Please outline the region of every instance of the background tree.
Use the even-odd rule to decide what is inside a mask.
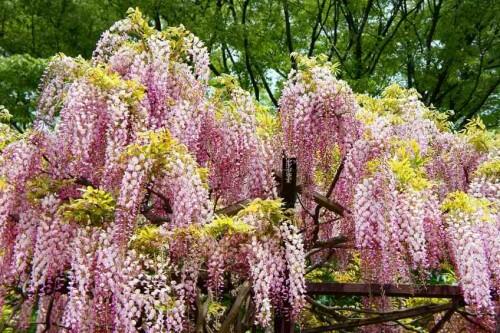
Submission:
[[[29,55],[16,55],[8,57],[0,57],[0,101],[12,114],[18,126],[23,127],[32,122],[32,116],[35,111],[38,93],[37,91],[40,78],[45,68],[47,62],[42,58],[34,58]]]
[[[252,89],[256,98],[276,105],[280,92],[280,86],[294,62],[289,54],[296,52],[310,56],[325,53],[330,60],[341,64],[339,76],[349,82],[357,92],[379,93],[389,83],[396,82],[416,88],[428,105],[433,105],[443,111],[454,110],[453,120],[459,128],[474,115],[480,113],[489,126],[498,126],[498,101],[500,78],[498,73],[499,35],[498,21],[500,4],[492,0],[473,1],[435,0],[300,0],[227,0],[169,1],[153,0],[131,1],[100,1],[90,0],[82,2],[71,0],[43,1],[14,0],[1,3],[0,44],[4,54],[27,53],[35,57],[48,57],[57,52],[88,58],[100,33],[130,7],[139,6],[149,16],[156,27],[183,24],[205,42],[211,54],[211,68],[214,74],[229,73],[237,75],[242,85]]]

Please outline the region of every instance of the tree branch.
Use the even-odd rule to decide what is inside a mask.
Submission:
[[[241,286],[237,296],[230,310],[220,328],[219,333],[229,333],[231,326],[235,320],[245,299],[250,291],[250,283],[246,280]]]
[[[446,304],[431,304],[404,310],[400,310],[382,313],[378,316],[373,318],[350,320],[346,322],[327,326],[302,330],[303,333],[316,333],[344,329],[348,329],[363,326],[381,323],[389,321],[396,321],[401,319],[436,313],[448,310],[456,306],[452,303],[448,303]]]
[[[292,36],[291,29],[290,20],[289,9],[289,5],[288,0],[283,0],[283,10],[284,12],[285,24],[286,40],[289,53],[291,55],[294,51]],[[293,69],[297,69],[297,65],[296,61],[293,56],[292,58],[291,56],[291,65]]]
[[[319,0],[317,2],[318,6],[318,10],[315,23],[311,34],[311,39],[308,54],[309,58],[313,55],[316,42],[321,33],[317,31],[321,24],[323,11],[326,3],[326,0],[322,0],[321,4],[320,5]]]
[[[257,66],[257,69],[264,85],[266,91],[271,101],[275,107],[278,107],[278,102],[274,96],[271,90],[264,73],[263,72],[260,67]]]
[[[318,204],[315,209],[315,211],[313,216],[314,226],[315,224],[313,231],[313,237],[312,239],[313,243],[316,242],[319,236],[319,231],[320,225],[319,220],[319,216],[321,209],[322,206]],[[343,169],[344,162],[344,158],[342,158],[338,168],[337,167],[336,173],[330,185],[325,197],[329,198],[333,191],[339,179],[341,173]]]
[[[197,315],[196,316],[196,325],[195,332],[198,333],[204,333],[205,321],[208,310],[209,305],[212,300],[212,296],[210,292],[208,293],[207,298],[205,302],[202,302],[200,293],[202,292],[198,289],[197,291],[196,300]]]
[[[249,44],[248,37],[248,33],[246,25],[247,10],[250,0],[245,0],[243,4],[242,17],[241,23],[242,23],[244,31],[244,45],[245,61],[245,65],[247,70],[253,87],[256,100],[259,100],[259,87],[252,68],[250,58]]]

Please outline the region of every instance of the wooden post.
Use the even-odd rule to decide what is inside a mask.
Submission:
[[[283,208],[286,209],[294,208],[297,197],[297,165],[296,158],[288,158],[284,155],[282,162],[282,179],[280,189],[280,195],[283,200]],[[294,321],[286,314],[275,314],[274,329],[275,333],[294,333]],[[290,306],[289,304],[285,304],[285,307]]]
[[[283,157],[282,162],[282,176],[280,190],[280,195],[283,200],[283,205],[285,209],[294,208],[297,197],[297,165],[296,158],[291,158]]]

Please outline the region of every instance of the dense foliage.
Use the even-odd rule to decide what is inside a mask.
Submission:
[[[37,331],[110,332],[244,331],[252,325],[270,327],[276,312],[294,318],[305,325],[322,321],[306,303],[305,277],[337,279],[394,283],[427,284],[445,268],[459,281],[469,312],[477,316],[482,326],[491,328],[496,300],[489,296],[500,287],[499,138],[475,118],[462,133],[452,132],[445,116],[426,107],[415,90],[392,85],[385,89],[380,98],[354,94],[348,84],[334,76],[335,69],[327,59],[296,56],[297,70],[291,70],[283,90],[278,115],[259,104],[228,75],[209,81],[209,53],[201,41],[183,27],[154,30],[136,9],[103,34],[90,60],[59,55],[52,59],[41,83],[41,93],[33,128],[21,135],[8,125],[10,115],[2,108],[0,134],[0,306],[4,308],[3,326],[23,330],[36,325]],[[282,154],[297,157],[302,194],[297,210],[282,211],[272,170],[278,170]],[[313,192],[321,192],[343,209],[338,212],[323,211],[313,202]],[[357,305],[382,310],[394,305],[384,299],[366,299]],[[224,215],[222,208],[243,200],[245,206],[233,216]],[[322,248],[322,244],[338,237],[346,245],[335,249]],[[468,326],[457,319],[451,325]]]
[[[455,110],[451,119],[460,128],[473,116],[480,113],[488,127],[498,126],[499,113],[498,106],[500,78],[498,73],[500,48],[498,28],[500,5],[498,1],[486,0],[354,0],[199,0],[195,1],[175,0],[164,1],[154,0],[36,0],[3,0],[0,5],[0,54],[7,56],[15,54],[28,54],[36,58],[48,58],[59,52],[88,59],[101,32],[121,17],[128,7],[140,6],[149,16],[156,29],[183,24],[205,42],[210,55],[211,69],[217,75],[225,73],[237,76],[242,86],[251,89],[257,99],[276,104],[288,72],[296,63],[289,58],[291,53],[298,52],[312,56],[324,53],[330,60],[342,64],[339,76],[350,84],[355,91],[379,95],[387,85],[395,82],[418,91],[426,105],[433,105],[442,111]],[[17,75],[22,75],[26,68],[18,68]]]
[[[36,107],[38,83],[47,63],[44,59],[40,59],[34,58],[29,55],[14,55],[7,57],[0,57],[0,104],[9,110],[13,117],[12,122],[22,128],[32,122]]]

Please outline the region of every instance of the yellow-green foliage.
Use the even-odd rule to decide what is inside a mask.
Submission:
[[[480,117],[474,117],[467,123],[462,133],[470,144],[474,147],[477,151],[486,152],[494,148],[499,146],[500,142],[500,135],[491,131],[487,131],[486,127]]]
[[[247,224],[236,217],[218,216],[210,223],[205,225],[204,230],[208,235],[215,238],[219,238],[227,234],[247,234],[253,231],[253,227]]]
[[[486,213],[490,213],[491,203],[488,199],[482,198],[477,198],[462,191],[456,191],[448,194],[441,206],[442,210],[449,213],[461,212],[468,213],[473,213],[478,211],[482,211]]]
[[[496,159],[489,160],[481,164],[475,172],[475,175],[484,176],[490,178],[499,178],[500,176],[500,158],[494,158]]]
[[[146,38],[150,36],[156,32],[154,28],[150,27],[148,23],[142,14],[138,7],[134,8],[129,8],[127,11],[128,17],[130,20],[133,28],[133,32],[138,35],[136,37]]]
[[[73,69],[70,69],[74,72],[67,76],[69,77],[76,78],[84,78],[93,85],[105,91],[118,90],[124,94],[121,96],[127,104],[132,104],[142,100],[145,95],[146,88],[139,82],[132,79],[128,80],[123,78],[118,74],[105,65],[101,64],[94,66],[88,61],[79,56],[75,58],[71,58],[75,65]],[[60,53],[53,57],[52,63],[63,62],[67,58],[64,54]]]
[[[338,74],[340,66],[338,63],[331,63],[328,58],[325,54],[321,54],[316,57],[311,57],[305,56],[299,53],[291,53],[291,57],[295,59],[298,69],[302,71],[308,71],[317,66],[325,67],[329,68],[330,71],[336,75]]]
[[[427,109],[424,114],[424,117],[433,121],[436,125],[439,130],[443,132],[449,132],[454,124],[449,120],[450,114],[451,116],[451,111],[444,112],[438,111],[434,109]]]
[[[210,86],[216,89],[214,91],[214,96],[222,100],[227,99],[231,97],[231,93],[236,90],[240,90],[241,88],[236,77],[228,74],[222,74],[222,75],[215,77],[210,80]]]
[[[276,225],[281,221],[285,219],[285,216],[282,210],[282,201],[278,199],[277,200],[265,199],[261,199],[259,198],[254,200],[246,207],[237,214],[237,217],[243,217],[249,215],[253,215],[257,216],[261,219],[268,220],[271,224]]]
[[[361,94],[356,96],[358,103],[364,108],[356,114],[356,118],[366,124],[372,124],[378,117],[382,116],[392,124],[396,125],[404,122],[402,116],[404,104],[411,98],[420,98],[420,96],[415,89],[406,89],[396,84],[392,84],[383,91],[380,98],[370,96],[365,94]],[[451,122],[448,121],[449,113],[445,112],[439,112],[430,108],[424,108],[424,117],[431,120],[435,123],[439,130],[444,131],[449,131],[451,127]]]
[[[382,162],[379,158],[375,158],[370,160],[366,163],[366,168],[368,175],[372,175],[379,170],[380,166],[381,166]]]
[[[383,116],[392,124],[401,124],[405,121],[401,117],[401,101],[397,99],[391,98],[375,98],[368,95],[358,95],[357,98],[358,103],[364,108],[356,114],[356,118],[362,122],[366,124],[372,124],[378,117]]]
[[[380,98],[372,97],[364,94],[356,96],[359,103],[367,110],[375,114],[374,117],[377,115],[388,115],[390,114],[397,115],[401,114],[403,104],[411,97],[419,97],[418,93],[413,89],[405,89],[396,84],[392,84],[383,91]]]
[[[298,70],[298,77],[308,86],[308,90],[315,91],[317,87],[314,79],[313,78],[313,73],[312,69],[319,67],[323,67],[324,68],[335,75],[339,72],[339,63],[331,63],[326,56],[322,54],[316,57],[308,57],[295,52],[290,55],[296,61]],[[339,88],[342,89],[342,86],[339,85]]]
[[[174,297],[170,297],[167,301],[168,302],[162,303],[164,304],[157,302],[155,304],[155,308],[158,310],[162,312],[167,312],[171,311],[177,307],[176,300]]]
[[[306,274],[305,276],[308,282],[324,282],[325,279],[324,278],[325,274],[332,274],[326,270],[328,269],[322,268],[317,268]]]
[[[247,101],[248,96],[248,92],[247,92],[241,88],[236,78],[230,75],[225,74],[212,79],[210,83],[213,89],[213,94],[210,101],[215,108],[215,116],[217,120],[223,119],[225,117],[230,116],[235,121],[240,123],[243,119],[239,110],[241,107],[245,107],[245,105],[239,105],[238,102]]]
[[[170,56],[174,61],[185,62],[189,56],[188,50],[188,46],[185,40],[193,35],[182,25],[181,25],[177,27],[169,27],[162,31],[160,34],[164,39],[169,41],[170,51]]]
[[[8,110],[2,105],[0,105],[0,123],[9,123],[12,118],[12,116]]]
[[[349,264],[344,271],[335,270],[332,274],[335,281],[343,283],[349,283],[358,282],[361,278],[361,273],[360,269],[361,265],[361,259],[359,253],[355,252]]]
[[[10,128],[10,126],[2,123],[0,123],[0,154],[4,149],[5,147],[11,143],[21,139],[22,136],[17,132]]]
[[[6,146],[13,142],[18,140],[22,138],[21,134],[11,128],[8,124],[12,118],[12,116],[6,108],[2,105],[0,105],[0,154]]]
[[[150,255],[156,255],[160,252],[162,247],[166,245],[167,239],[164,235],[161,234],[158,226],[148,225],[140,227],[136,230],[132,238],[130,243],[130,247],[140,253]]]
[[[89,81],[96,86],[106,90],[118,89],[128,93],[126,99],[128,103],[133,103],[142,100],[145,94],[145,87],[136,80],[125,80],[118,74],[103,66],[96,67],[89,67],[85,69],[83,75],[88,78]]]
[[[276,138],[276,134],[278,134],[280,130],[280,125],[279,118],[274,114],[267,108],[257,103],[255,105],[256,113],[255,115],[257,123],[257,135],[262,138]]]
[[[409,187],[418,191],[427,188],[432,184],[425,178],[425,173],[424,166],[426,159],[422,157],[420,147],[416,141],[412,140],[395,141],[395,148],[392,159],[388,161],[389,166],[395,175],[399,185],[404,188]]]
[[[216,318],[222,316],[227,309],[227,306],[221,303],[216,301],[213,301],[209,303],[209,304],[207,313],[209,317]]]
[[[53,193],[57,193],[60,189],[73,183],[73,180],[56,180],[51,178],[47,175],[41,175],[32,179],[27,182],[27,199],[32,202],[36,202],[49,194]]]
[[[360,264],[361,262],[360,257],[357,251],[353,256],[347,267],[342,270],[338,269],[334,264],[329,267],[321,267],[314,270],[308,273],[306,277],[308,281],[316,282],[335,281],[335,282],[350,283],[359,282],[361,278]]]
[[[445,304],[449,302],[449,300],[442,298],[431,298],[415,297],[411,297],[413,298],[404,299],[403,302],[404,307],[410,308],[420,306],[431,304]]]
[[[204,237],[206,233],[205,232],[202,226],[201,226],[197,224],[192,224],[190,225],[181,227],[177,227],[173,229],[173,238],[176,239],[189,239],[197,241],[197,244],[199,240]]]
[[[98,227],[111,220],[114,215],[115,205],[115,201],[111,195],[105,191],[88,186],[86,189],[82,190],[82,194],[81,198],[69,200],[70,202],[62,205],[59,209],[60,213],[66,221],[73,222],[86,226],[94,226]]]
[[[420,96],[416,90],[412,88],[413,89],[406,89],[397,84],[394,83],[385,88],[383,92],[382,91],[382,96],[383,98],[392,99],[406,99],[412,97],[420,97]]]
[[[318,159],[322,161],[321,165],[316,168],[314,175],[315,181],[318,185],[323,186],[328,186],[334,177],[341,162],[341,157],[342,157],[339,145],[336,145],[331,149],[329,154],[322,154],[319,152],[317,153]]]
[[[199,166],[186,147],[173,137],[167,129],[157,131],[147,131],[139,134],[139,142],[128,146],[123,156],[125,158],[132,156],[143,156],[148,160],[153,162],[153,172],[163,170],[169,170],[171,163],[174,163],[179,160],[186,164],[194,164],[198,174],[204,186],[208,186],[207,182],[208,176],[208,169],[199,167]]]
[[[0,191],[2,191],[8,188],[8,184],[7,180],[4,177],[0,177]]]
[[[172,136],[168,130],[163,130],[159,131],[149,131],[138,134],[141,139],[141,143],[129,145],[126,154],[129,156],[137,156],[144,155],[148,159],[157,161],[158,160],[162,160],[176,150],[185,150],[185,148]]]

